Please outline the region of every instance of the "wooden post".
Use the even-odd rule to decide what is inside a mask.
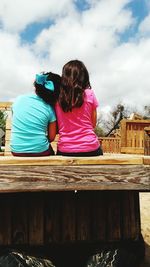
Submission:
[[[127,139],[126,135],[127,131],[126,130],[126,119],[123,119],[121,122],[121,154],[123,150],[123,148],[127,146],[127,142],[126,137]]]
[[[144,130],[144,155],[150,155],[150,127],[145,127]]]
[[[5,140],[5,149],[4,153],[5,157],[6,155],[10,155],[11,154],[10,149],[10,142],[11,126],[11,120],[12,114],[11,110],[12,102],[0,102],[0,110],[5,111],[7,115],[6,121],[6,125]]]

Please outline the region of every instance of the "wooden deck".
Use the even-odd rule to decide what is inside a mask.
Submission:
[[[103,155],[105,156],[77,158],[57,156],[49,157],[16,157],[10,156],[0,157],[0,192],[12,192],[57,191],[87,190],[127,190],[150,191],[150,156],[117,154],[109,155]]]

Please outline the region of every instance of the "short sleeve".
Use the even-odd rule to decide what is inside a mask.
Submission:
[[[98,101],[93,90],[91,89],[86,89],[85,92],[85,101],[86,101],[92,104],[92,105],[94,109],[98,107],[99,105]]]
[[[98,100],[97,99],[94,93],[94,91],[92,91],[93,93],[93,107],[96,108],[99,106]]]
[[[54,110],[51,106],[50,108],[50,113],[49,122],[52,122],[56,121],[56,115]]]

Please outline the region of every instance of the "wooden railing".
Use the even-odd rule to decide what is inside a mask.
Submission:
[[[100,140],[102,144],[102,148],[104,153],[120,153],[121,151],[121,140],[120,138],[110,137],[101,137]]]

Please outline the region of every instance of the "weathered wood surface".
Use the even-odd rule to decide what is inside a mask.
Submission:
[[[77,158],[56,156],[50,157],[12,157],[14,156],[0,158],[0,192],[14,192],[41,191],[82,190],[139,190],[150,191],[150,156],[122,155],[112,155],[108,155],[96,157],[89,157]]]
[[[63,191],[74,190],[129,190],[150,191],[150,165],[98,165],[70,166],[36,166],[32,165],[28,166],[19,166],[9,165],[7,166],[0,166],[0,192],[17,192],[40,191],[58,191],[65,190]]]
[[[59,243],[78,241],[86,241],[90,242],[99,241],[103,242],[120,241],[131,239],[136,241],[139,237],[141,232],[140,225],[139,202],[139,196],[138,192],[128,191],[120,191],[116,192],[112,191],[81,191],[76,193],[72,191],[73,192],[47,192],[33,193],[7,194],[0,194],[0,206],[1,210],[0,229],[0,245],[26,245],[30,246],[35,245],[45,245]]]

